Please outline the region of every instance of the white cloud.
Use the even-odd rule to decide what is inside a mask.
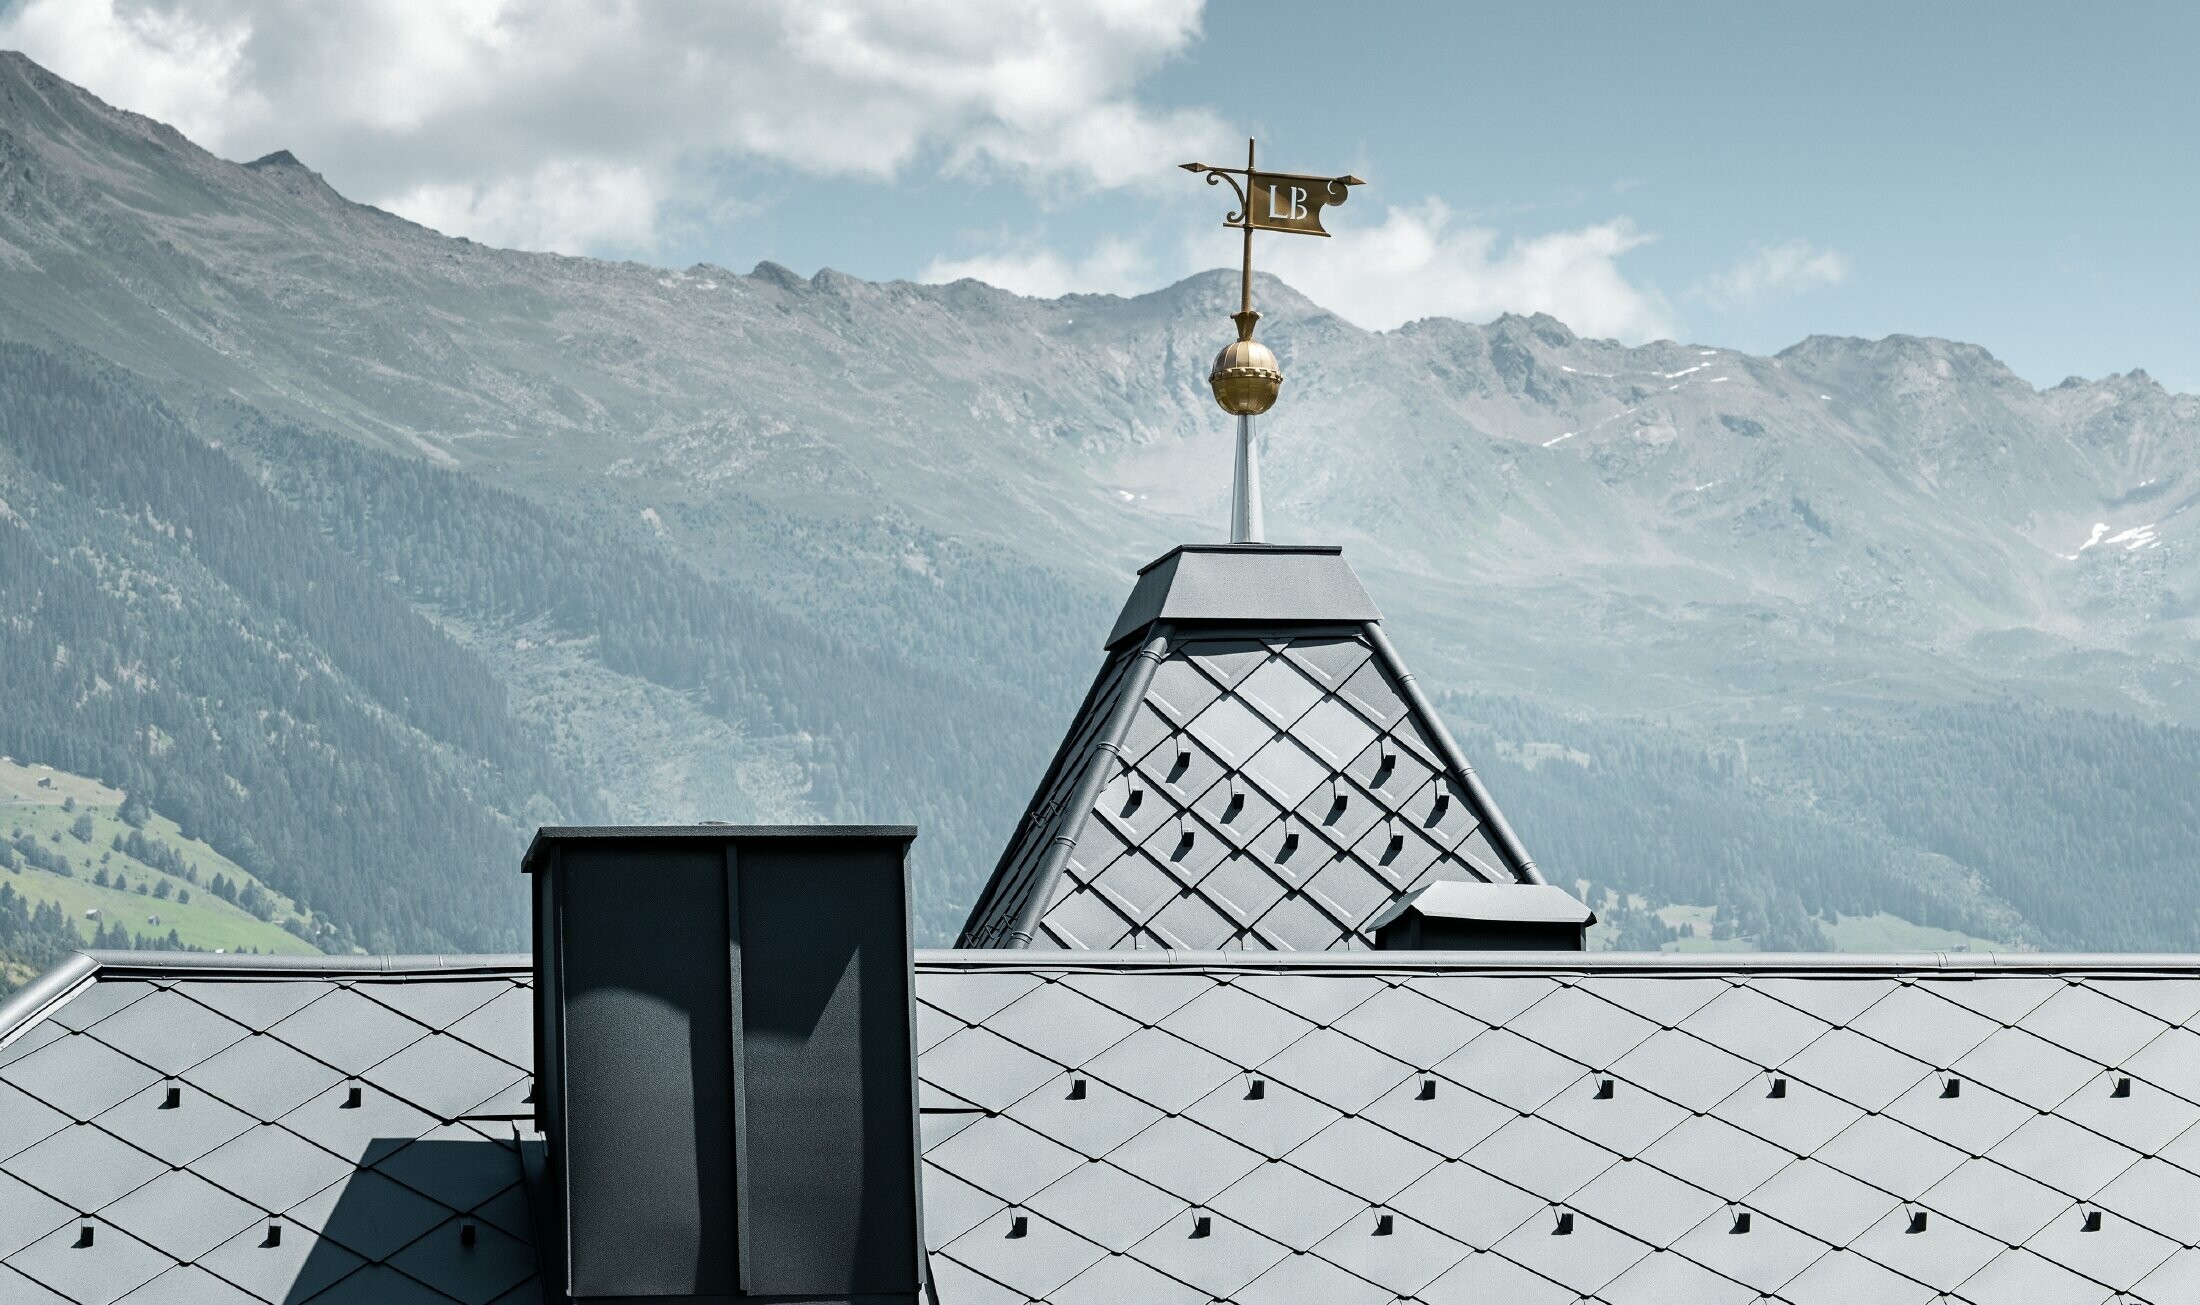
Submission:
[[[14,47],[115,103],[171,122],[214,151],[238,158],[288,147],[348,193],[477,240],[575,252],[650,248],[672,204],[712,202],[704,176],[725,160],[771,163],[811,174],[891,179],[924,165],[963,175],[1003,175],[1063,193],[1166,181],[1154,159],[1222,148],[1234,134],[1209,110],[1150,108],[1134,95],[1141,79],[1199,39],[1200,0],[767,0],[733,5],[697,0],[607,4],[576,0],[350,0],[334,5],[281,0],[24,0],[0,18],[0,47]]]
[[[1819,248],[1799,239],[1771,245],[1758,245],[1732,266],[1706,279],[1691,292],[1722,311],[1744,308],[1818,288],[1840,284],[1848,276],[1848,260],[1837,251]]]
[[[1053,298],[1072,293],[1134,294],[1152,287],[1155,279],[1150,262],[1127,241],[1102,240],[1086,258],[1070,260],[1050,249],[1031,245],[962,259],[934,259],[917,279],[929,283],[944,283],[968,277],[1022,295],[1040,298]]]
[[[1367,328],[1388,329],[1421,317],[1444,316],[1480,321],[1508,312],[1548,312],[1584,335],[1638,342],[1676,333],[1661,295],[1629,279],[1619,264],[1622,256],[1654,239],[1623,217],[1577,229],[1506,239],[1491,229],[1464,223],[1440,200],[1430,199],[1409,207],[1391,207],[1378,225],[1354,225],[1368,216],[1344,208],[1331,223],[1334,241],[1302,241],[1287,236],[1257,237],[1256,265],[1273,271],[1318,303]]]

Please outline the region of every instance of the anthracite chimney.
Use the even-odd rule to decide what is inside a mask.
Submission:
[[[718,827],[542,828],[524,859],[534,892],[537,1124],[548,1140],[544,1259],[549,1296],[573,1301],[774,1300],[913,1305],[923,1286],[906,850],[916,831],[906,827]]]

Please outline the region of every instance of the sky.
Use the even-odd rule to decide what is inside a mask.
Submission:
[[[0,48],[18,49],[111,102],[170,122],[225,158],[289,149],[346,195],[490,244],[684,265],[831,267],[868,279],[977,277],[1025,294],[1139,293],[1237,259],[1226,194],[1175,168],[1186,160],[1240,164],[1249,134],[1271,167],[1367,178],[1347,205],[1324,214],[1335,240],[1262,236],[1255,261],[1360,326],[1386,330],[1420,317],[1548,311],[1585,335],[1698,342],[1771,353],[1811,334],[1944,336],[1983,344],[2035,385],[2142,368],[2177,391],[2200,387],[2200,5],[1983,3],[1382,5],[1182,0],[656,0],[0,0]]]

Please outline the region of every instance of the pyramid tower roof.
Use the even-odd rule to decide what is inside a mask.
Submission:
[[[1248,949],[1319,951],[1372,947],[1372,923],[1404,895],[1435,882],[1542,883],[1528,855],[1383,633],[1379,612],[1337,547],[1234,544],[1177,547],[1145,568],[1108,640],[1104,664],[962,932],[961,947]]]

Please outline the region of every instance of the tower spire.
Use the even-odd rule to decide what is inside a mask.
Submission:
[[[1217,355],[1208,380],[1219,405],[1238,419],[1231,509],[1231,543],[1265,543],[1254,418],[1267,412],[1277,400],[1283,377],[1275,354],[1252,337],[1260,315],[1251,305],[1252,233],[1257,229],[1327,236],[1320,222],[1320,208],[1345,202],[1351,186],[1365,184],[1355,176],[1326,177],[1256,171],[1256,141],[1248,139],[1247,165],[1242,170],[1195,163],[1181,165],[1185,170],[1207,174],[1208,185],[1227,182],[1239,199],[1239,210],[1224,221],[1243,230],[1240,309],[1232,315],[1239,337]]]

